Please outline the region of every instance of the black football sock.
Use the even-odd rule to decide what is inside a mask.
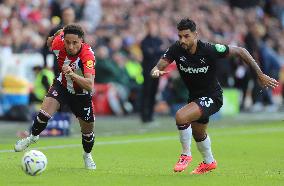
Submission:
[[[88,134],[82,134],[82,142],[83,148],[86,153],[90,153],[92,150],[94,143],[95,137],[94,132],[92,132]]]
[[[40,111],[36,117],[33,122],[33,125],[31,131],[32,135],[35,136],[39,135],[42,131],[46,128],[48,121],[51,117],[49,114],[42,110],[40,110]]]

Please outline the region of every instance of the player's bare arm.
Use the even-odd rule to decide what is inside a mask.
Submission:
[[[160,59],[156,66],[151,70],[151,75],[153,78],[157,78],[167,73],[168,73],[168,71],[164,71],[165,69],[169,64],[170,63],[163,59]]]
[[[51,47],[51,45],[55,37],[60,34],[63,30],[64,29],[62,29],[58,30],[53,36],[48,37],[47,42],[47,46],[50,47]]]
[[[94,85],[94,76],[92,74],[88,73],[84,74],[84,77],[78,75],[72,71],[71,67],[67,65],[63,65],[62,70],[62,71],[65,75],[70,76],[72,80],[76,82],[80,87],[88,91],[93,91]]]
[[[233,46],[229,46],[229,55],[237,56],[241,58],[245,63],[252,67],[252,68],[256,73],[259,80],[260,85],[263,87],[267,88],[269,87],[274,88],[278,86],[279,82],[278,82],[274,79],[268,76],[263,73],[254,59],[246,49],[241,47]]]

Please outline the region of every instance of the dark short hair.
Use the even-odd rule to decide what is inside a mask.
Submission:
[[[64,34],[64,36],[67,34],[72,34],[76,35],[80,38],[84,38],[84,32],[81,26],[77,24],[70,24],[66,26],[65,26],[63,30]]]
[[[184,18],[177,24],[177,28],[180,32],[182,30],[186,30],[188,29],[192,32],[196,31],[196,25],[194,21],[188,18]]]

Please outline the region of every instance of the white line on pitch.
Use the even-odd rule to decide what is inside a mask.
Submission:
[[[177,137],[171,136],[167,136],[165,137],[154,138],[140,139],[125,140],[117,141],[99,142],[95,142],[95,146],[102,145],[106,145],[123,144],[137,143],[146,142],[161,141],[177,139]],[[54,146],[36,147],[32,149],[54,149],[69,148],[80,147],[83,145],[79,144],[70,144],[68,145],[58,145]],[[14,150],[0,150],[0,153],[15,152]]]
[[[178,136],[167,136],[163,137],[159,137],[139,139],[123,140],[117,141],[97,142],[96,141],[95,146],[106,145],[126,144],[134,143],[149,142],[159,141],[174,140],[178,139]],[[252,129],[240,131],[235,131],[229,132],[223,131],[219,133],[211,133],[212,136],[223,136],[234,135],[238,135],[255,134],[266,133],[283,132],[284,130],[284,128],[260,128],[258,129]],[[36,147],[32,149],[55,149],[70,148],[81,147],[81,144],[71,144],[67,145],[58,145],[54,146]],[[5,153],[14,152],[14,150],[10,150],[6,149],[7,150],[0,150],[0,153]]]

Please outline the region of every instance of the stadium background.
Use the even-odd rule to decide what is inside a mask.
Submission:
[[[117,153],[140,165],[140,170],[134,169],[132,164],[122,158],[121,162],[106,164],[102,171],[92,175],[99,185],[111,184],[105,181],[109,169],[118,185],[129,185],[133,183],[144,185],[170,185],[176,182],[175,177],[169,172],[178,152],[179,146],[173,117],[175,110],[186,102],[184,88],[173,86],[179,78],[173,65],[170,75],[160,79],[155,108],[155,120],[145,125],[141,122],[139,117],[141,98],[140,92],[143,81],[141,64],[143,57],[140,44],[147,33],[147,23],[154,23],[159,29],[159,38],[164,42],[160,50],[164,50],[177,38],[175,26],[178,20],[184,17],[189,17],[196,21],[200,39],[213,42],[237,45],[247,48],[257,60],[263,71],[280,81],[280,86],[275,90],[261,94],[249,68],[237,59],[222,60],[218,64],[218,78],[225,90],[225,104],[223,110],[212,117],[211,131],[216,142],[216,152],[220,157],[225,173],[221,170],[207,178],[225,186],[227,181],[237,186],[243,177],[246,185],[252,185],[255,178],[260,178],[259,185],[283,185],[283,149],[283,95],[282,85],[283,81],[284,47],[284,2],[280,0],[227,1],[223,0],[178,0],[174,1],[160,0],[52,0],[1,0],[0,5],[0,119],[0,146],[1,165],[1,180],[4,185],[25,185],[29,183],[37,184],[20,173],[15,173],[25,182],[8,182],[6,175],[13,175],[15,170],[18,170],[21,154],[14,155],[11,151],[13,143],[29,129],[32,111],[39,108],[28,104],[28,97],[34,82],[33,67],[38,65],[53,69],[53,55],[49,54],[45,63],[42,53],[45,41],[50,30],[60,24],[60,14],[62,8],[69,6],[75,8],[76,22],[81,24],[87,32],[86,41],[93,47],[98,63],[108,62],[112,64],[111,69],[114,73],[100,79],[103,85],[97,85],[97,118],[96,122],[98,142],[121,141],[134,141],[138,139],[153,139],[153,149],[157,148],[159,156],[169,156],[162,165],[167,169],[156,172],[151,169],[148,173],[147,168],[154,166],[157,170],[159,166],[152,163],[159,160],[152,157],[152,152],[143,141],[128,147],[137,149],[129,152],[127,147],[121,147],[126,153]],[[47,150],[50,146],[79,143],[79,127],[72,117],[69,136],[65,138],[44,138],[39,145],[51,160],[55,160],[56,150]],[[112,111],[105,94],[114,83],[129,91],[127,100],[120,98],[132,107],[123,108],[123,113]],[[106,149],[99,145],[94,157],[101,165],[111,157],[103,153],[111,154],[121,150],[120,148]],[[61,165],[72,170],[72,166],[65,163],[52,167],[52,162],[45,176],[54,177]],[[25,121],[18,122],[19,111],[12,108],[19,105],[24,106],[29,117],[23,116]],[[165,140],[170,145],[163,148],[163,144],[154,145],[156,138]],[[132,178],[135,174],[139,180],[128,182],[120,177]],[[68,153],[69,147],[61,151],[63,160]],[[229,133],[221,143],[218,139],[226,133],[226,129]],[[243,161],[231,160],[233,153]],[[131,65],[136,66],[134,75],[129,69]],[[78,176],[85,176],[84,170],[79,170]],[[267,162],[261,167],[257,167],[260,161]],[[253,168],[258,169],[247,172],[241,170]],[[199,183],[194,177],[189,183]],[[231,166],[238,165],[236,170],[232,171]],[[164,148],[171,148],[171,152],[165,152]],[[232,142],[239,151],[230,146]],[[60,180],[65,186],[70,183]],[[189,176],[188,171],[181,176]],[[81,152],[78,145],[76,153]],[[141,145],[142,154],[137,146]],[[145,178],[152,181],[142,182]],[[250,154],[250,150],[259,151]],[[39,180],[44,179],[45,172]],[[78,167],[82,166],[78,159]],[[130,171],[122,171],[124,167]],[[67,177],[61,169],[60,173]],[[163,177],[169,181],[164,183]],[[184,180],[185,177],[175,176]],[[220,181],[226,176],[225,182]],[[223,150],[223,145],[229,150]],[[264,156],[264,160],[257,155]],[[138,158],[129,157],[129,154]],[[252,160],[255,164],[249,165]],[[148,159],[153,158],[149,164]],[[48,185],[49,181],[42,183]],[[138,161],[140,156],[141,165]],[[125,77],[123,82],[121,77]],[[233,179],[234,174],[237,178]]]

